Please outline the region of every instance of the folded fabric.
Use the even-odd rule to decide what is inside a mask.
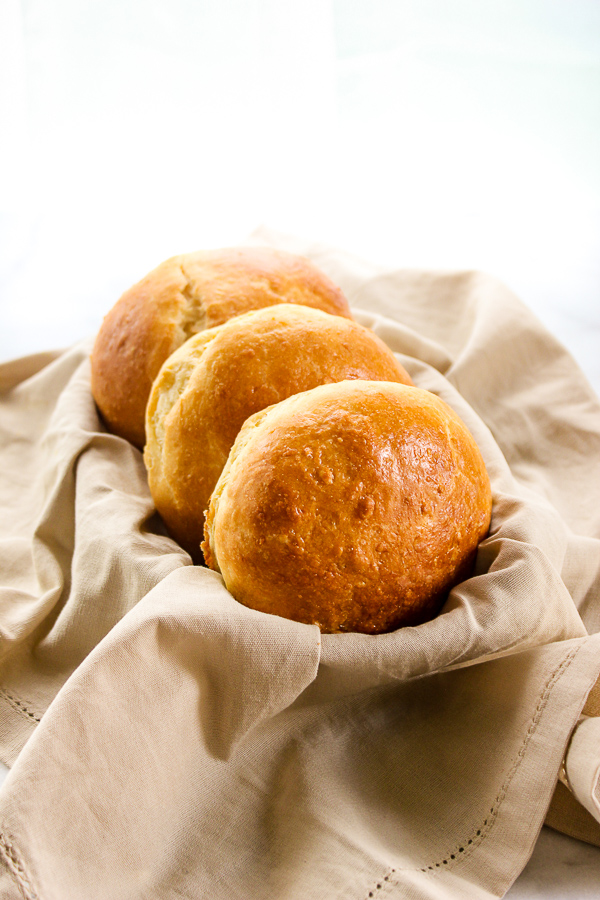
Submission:
[[[386,341],[419,386],[433,391],[453,406],[474,434],[486,462],[494,493],[493,527],[480,548],[473,577],[453,590],[440,615],[429,623],[383,635],[321,635],[318,629],[246,609],[232,599],[217,574],[196,566],[165,533],[152,507],[140,451],[102,429],[89,390],[89,340],[60,354],[7,364],[0,369],[2,392],[0,492],[0,758],[13,767],[0,793],[0,884],[5,896],[64,898],[286,897],[501,897],[524,867],[548,809],[567,747],[569,784],[592,816],[587,794],[597,789],[596,724],[575,727],[600,669],[600,404],[569,356],[510,292],[492,278],[474,273],[382,272],[330,250],[263,233],[255,239],[311,256],[347,293],[356,317]]]

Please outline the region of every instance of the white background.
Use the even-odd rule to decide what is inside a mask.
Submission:
[[[0,360],[44,349],[62,347],[92,334],[122,291],[171,254],[238,243],[259,225],[324,242],[390,267],[475,268],[491,272],[510,286],[569,347],[600,392],[600,0],[153,0],[0,0]],[[597,897],[600,883],[600,852],[545,830],[535,856],[510,897]]]
[[[0,358],[70,343],[92,333],[123,290],[170,254],[240,242],[260,224],[307,238],[321,240],[385,265],[483,269],[496,275],[516,291],[571,348],[597,386],[600,379],[600,0],[174,0],[0,0]]]

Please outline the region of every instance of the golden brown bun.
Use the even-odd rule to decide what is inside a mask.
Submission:
[[[284,304],[244,314],[190,339],[167,360],[154,383],[147,408],[146,426],[147,442],[144,453],[150,488],[157,508],[173,536],[196,558],[200,558],[205,509],[241,426],[250,415],[285,398],[321,384],[349,379],[367,379],[412,384],[410,377],[384,343],[369,330],[355,322],[303,306]]]
[[[351,319],[348,303],[340,290],[307,259],[274,249],[258,248],[230,248],[192,253],[174,257],[164,262],[124,294],[104,319],[96,339],[92,354],[92,393],[109,430],[127,439],[142,449],[145,442],[144,427],[145,410],[152,383],[162,364],[173,351],[192,335],[250,310],[282,303],[302,304]]]
[[[480,451],[463,423],[446,403],[427,391],[396,384],[348,381],[319,387],[256,414],[243,425],[210,502],[203,547],[207,564],[222,573],[227,588],[238,601],[252,608],[318,626],[325,632],[354,631],[373,634],[423,622],[437,614],[450,588],[469,574],[478,544],[488,531],[491,511],[490,484]]]

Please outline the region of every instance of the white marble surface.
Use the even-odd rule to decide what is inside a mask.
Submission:
[[[544,826],[541,832],[532,856],[526,867],[506,896],[513,900],[597,900],[600,896],[600,848],[575,840]]]

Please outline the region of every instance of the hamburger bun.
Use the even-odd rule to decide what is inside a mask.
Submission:
[[[292,395],[312,389],[318,385],[350,379],[374,380],[412,384],[410,377],[384,343],[368,329],[351,320],[299,305],[282,304],[241,315],[189,339],[164,363],[153,385],[147,408],[146,425],[147,442],[144,452],[150,489],[157,508],[173,537],[196,559],[201,559],[200,547],[203,537],[204,513],[238,432],[249,416]]]
[[[161,264],[122,296],[105,318],[99,330],[91,356],[92,372],[92,394],[108,429],[142,449],[145,442],[144,423],[146,406],[153,381],[165,360],[186,340],[194,334],[221,324],[233,317],[253,309],[284,303],[301,304],[351,319],[348,303],[340,290],[315,266],[305,258],[269,248],[249,247],[204,251],[176,256]]]
[[[437,615],[451,587],[469,575],[479,542],[489,530],[492,495],[485,465],[473,437],[453,410],[433,393],[396,383],[346,381],[313,388],[251,416],[242,427],[212,496],[206,520],[203,549],[207,565],[221,572],[227,589],[238,601],[256,610],[319,626],[324,633],[357,632],[375,634],[423,622]]]

